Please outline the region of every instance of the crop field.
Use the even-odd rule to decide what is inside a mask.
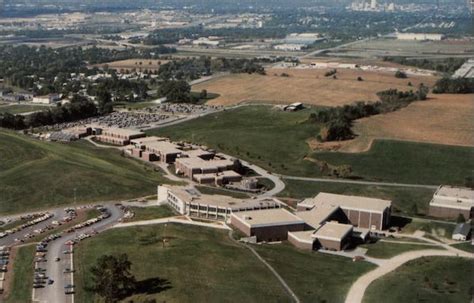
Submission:
[[[381,115],[377,115],[355,121],[353,130],[358,136],[353,140],[343,143],[339,143],[339,150],[346,152],[358,152],[365,151],[369,149],[374,139],[379,138],[384,138],[442,144],[465,146],[474,146],[474,95],[470,94],[466,95],[436,94],[432,94],[427,101],[414,102],[407,107],[395,112]]]
[[[110,68],[116,70],[131,70],[135,69],[138,71],[144,71],[145,69],[153,71],[158,70],[161,65],[166,63],[169,61],[167,60],[145,59],[129,59],[125,60],[122,60],[110,62],[102,64],[95,65],[99,67],[104,67],[106,64]]]
[[[155,193],[157,184],[170,181],[153,169],[133,159],[124,158],[118,150],[97,148],[85,142],[77,142],[70,144],[51,143],[35,140],[28,137],[4,130],[0,130],[0,213],[11,213],[56,206],[72,203],[75,189],[78,203],[135,198]]]
[[[284,69],[268,69],[266,76],[259,75],[237,74],[221,77],[193,86],[193,90],[199,91],[203,89],[219,94],[219,97],[207,103],[217,105],[228,105],[249,102],[257,102],[283,104],[287,104],[295,102],[302,102],[306,104],[328,106],[337,106],[352,103],[356,101],[374,101],[378,100],[376,93],[383,90],[394,88],[405,91],[413,89],[420,83],[432,86],[437,77],[423,76],[412,76],[406,79],[395,78],[393,73],[364,71],[344,69],[339,69],[336,74],[337,80],[323,75],[329,70],[317,69],[302,69],[286,68]],[[282,77],[281,73],[286,73],[290,77]],[[364,81],[358,81],[357,77],[361,77]],[[408,82],[412,83],[413,87],[408,86]]]
[[[471,260],[455,257],[431,257],[429,258],[422,258],[411,261],[403,265],[394,271],[373,282],[367,289],[363,302],[367,303],[384,302],[388,303],[403,302],[409,303],[414,302],[448,303],[469,302],[472,300],[472,283],[473,269]]]

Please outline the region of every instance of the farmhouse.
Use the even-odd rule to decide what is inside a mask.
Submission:
[[[355,227],[364,228],[372,230],[382,230],[388,228],[391,212],[391,201],[357,196],[352,196],[324,193],[319,193],[316,197],[303,200],[302,202],[298,203],[297,208],[300,211],[309,210],[320,207],[331,207],[340,208],[345,216],[346,220]]]
[[[195,189],[191,187],[163,186],[158,186],[158,202],[166,202],[174,209],[181,214],[210,219],[221,220],[227,220],[232,213],[251,210],[280,208],[280,203],[272,198],[248,199],[238,199],[226,196],[218,195],[204,195],[200,193]]]
[[[257,242],[264,241],[270,242],[286,240],[288,237],[288,232],[304,231],[305,226],[305,222],[300,218],[283,208],[279,208],[277,209],[272,209],[247,211],[232,213],[231,218],[231,224],[249,237],[256,237]]]
[[[106,143],[118,145],[128,145],[132,139],[140,138],[146,136],[146,134],[140,131],[132,130],[128,129],[114,128],[109,128],[103,129],[93,128],[96,135],[96,140]]]
[[[474,190],[469,188],[446,186],[440,186],[435,192],[431,201],[430,200],[429,214],[430,216],[444,218],[449,218],[454,219],[461,215],[466,219],[472,218],[474,206]]]

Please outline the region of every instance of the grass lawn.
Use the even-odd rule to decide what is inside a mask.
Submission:
[[[129,220],[126,222],[135,221],[148,220],[168,217],[173,216],[177,215],[176,214],[168,205],[163,205],[159,206],[139,207],[130,207],[130,210],[135,214],[134,217]]]
[[[4,232],[6,230],[12,229],[21,225],[31,220],[28,219],[18,219],[16,220],[1,226],[0,228],[0,232]]]
[[[354,195],[358,195],[384,199],[392,200],[393,204],[393,212],[410,215],[423,214],[428,213],[429,203],[435,190],[420,188],[408,188],[352,184],[330,183],[290,180],[284,180],[286,185],[285,190],[278,195],[287,198],[294,198],[301,199],[309,197],[313,197],[320,192],[325,192],[339,194]]]
[[[8,297],[3,302],[8,303],[31,302],[31,298],[33,282],[34,263],[34,259],[36,248],[34,244],[30,244],[32,245],[22,246],[17,250],[15,259],[13,265],[13,269],[9,276],[11,280],[11,288],[9,291]]]
[[[450,245],[458,249],[466,251],[472,253],[474,253],[474,247],[471,243],[470,241],[468,242],[466,242]]]
[[[405,141],[379,140],[375,140],[369,152],[359,153],[346,153],[324,152],[313,153],[311,157],[321,160],[326,161],[334,165],[348,164],[352,166],[353,174],[367,180],[407,183],[420,184],[428,184],[437,185],[442,184],[463,185],[466,177],[473,177],[474,167],[474,161],[471,160],[474,156],[474,148],[409,142]]]
[[[43,142],[10,131],[0,130],[0,213],[4,214],[57,206],[72,203],[75,187],[78,203],[126,199],[155,193],[157,184],[171,182],[152,168],[136,160],[123,157],[118,150],[97,148],[88,143],[83,141],[67,144]]]
[[[76,302],[96,302],[94,294],[86,290],[90,280],[89,269],[100,255],[109,254],[127,253],[132,263],[132,272],[145,290],[124,300],[124,302],[143,302],[154,298],[159,302],[289,302],[290,299],[274,276],[246,249],[231,242],[226,232],[202,227],[169,224],[141,227],[113,229],[95,237],[84,241],[76,247],[74,258],[78,265],[75,280],[77,287]],[[167,246],[163,249],[161,239],[165,235],[169,240]]]
[[[0,113],[4,113],[17,114],[32,112],[37,111],[41,111],[49,109],[49,107],[44,106],[24,105],[20,105],[16,104],[14,105],[0,106]]]
[[[260,166],[268,170],[291,175],[319,175],[320,171],[317,165],[303,158],[311,152],[306,140],[316,135],[319,129],[316,125],[305,122],[313,109],[308,109],[296,112],[285,112],[273,109],[269,106],[259,106],[246,106],[209,115],[180,124],[154,130],[146,132],[150,135],[166,136],[174,140],[183,140],[201,143],[218,150],[238,157]]]
[[[453,257],[432,257],[428,258],[422,258],[411,261],[403,265],[396,270],[386,275],[372,283],[368,288],[365,294],[363,303],[376,303],[380,302],[389,303],[394,303],[403,302],[408,303],[413,302],[448,303],[471,302],[472,296],[472,277],[474,273],[474,268],[471,260]]]
[[[430,249],[442,249],[437,246],[433,245],[420,245],[416,244],[396,243],[385,242],[380,240],[375,243],[361,245],[360,247],[367,248],[368,250],[366,254],[367,256],[377,258],[384,259],[388,259],[400,254],[408,251]]]
[[[299,250],[288,244],[280,245],[256,245],[255,248],[264,259],[271,264],[282,277],[286,281],[302,302],[344,302],[345,297],[351,285],[361,275],[375,268],[375,265],[367,262],[354,262],[349,258]]]
[[[224,195],[232,197],[239,199],[247,199],[250,197],[247,193],[230,190],[225,189],[221,188],[212,187],[204,186],[196,186],[196,187],[200,193],[204,194],[213,195]]]
[[[451,238],[453,232],[456,224],[450,224],[448,221],[447,223],[431,221],[422,219],[413,218],[412,221],[402,228],[402,233],[412,233],[416,231],[416,230],[420,230],[425,232],[429,235],[442,238]]]

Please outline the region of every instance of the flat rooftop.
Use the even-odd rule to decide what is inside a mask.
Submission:
[[[208,151],[207,151],[203,149],[199,148],[197,149],[188,150],[184,151],[184,155],[185,154],[191,158],[194,157],[198,157],[214,155],[216,153]]]
[[[172,186],[167,186],[171,192],[175,195],[180,199],[186,203],[197,204],[212,206],[219,208],[223,208],[230,209],[233,211],[245,211],[251,209],[258,208],[275,207],[280,204],[272,198],[243,199],[239,199],[228,196],[220,195],[214,195],[202,194],[193,188],[187,188]]]
[[[289,237],[290,235],[297,239],[300,242],[311,244],[314,243],[315,237],[313,236],[315,232],[314,230],[307,230],[309,231],[304,231],[288,232]]]
[[[146,137],[134,139],[131,140],[131,143],[136,144],[142,144],[159,141],[166,141],[167,139],[162,137],[150,136],[151,137]]]
[[[440,186],[437,190],[433,196],[432,200],[430,202],[430,206],[434,206],[450,208],[458,209],[469,210],[474,206],[474,190],[469,188],[462,187],[444,186]]]
[[[104,127],[103,132],[107,132],[125,136],[143,135],[144,137],[146,134],[140,131],[136,130],[129,129],[123,128],[105,128]]]
[[[387,200],[357,196],[347,195],[343,195],[328,193],[321,192],[315,197],[306,199],[299,203],[298,202],[298,206],[308,207],[308,208],[316,206],[331,206],[336,207],[338,206],[344,209],[348,209],[364,211],[379,212],[383,212],[387,208],[391,207],[391,201]]]
[[[334,222],[328,222],[323,225],[314,233],[314,237],[320,239],[336,241],[340,241],[345,237],[351,232],[352,232],[353,227],[352,225],[336,223]]]
[[[202,158],[196,157],[192,157],[194,158],[180,158],[175,161],[191,169],[195,168],[196,169],[216,168],[229,166],[234,164],[234,162],[230,160],[226,159],[214,160],[203,160]]]
[[[323,223],[334,213],[339,209],[339,207],[330,205],[318,205],[308,211],[301,211],[294,213],[299,217],[308,225],[315,229],[319,228],[319,226]]]
[[[278,208],[274,209],[269,209],[250,211],[244,211],[231,214],[246,225],[252,228],[259,227],[265,227],[285,225],[302,224],[304,223],[304,221],[284,208]]]
[[[227,170],[217,173],[212,173],[198,174],[194,174],[193,177],[194,178],[197,180],[215,179],[217,178],[240,177],[242,176],[238,173],[232,170]]]
[[[154,141],[146,144],[146,148],[151,151],[158,152],[165,154],[178,154],[184,152],[180,149],[178,149],[179,145],[166,141]]]

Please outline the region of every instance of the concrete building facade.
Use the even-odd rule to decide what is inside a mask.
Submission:
[[[429,215],[435,217],[441,218],[456,219],[459,215],[463,215],[466,220],[473,217],[474,209],[474,190],[469,188],[448,186],[440,186],[434,194],[429,206]]]

